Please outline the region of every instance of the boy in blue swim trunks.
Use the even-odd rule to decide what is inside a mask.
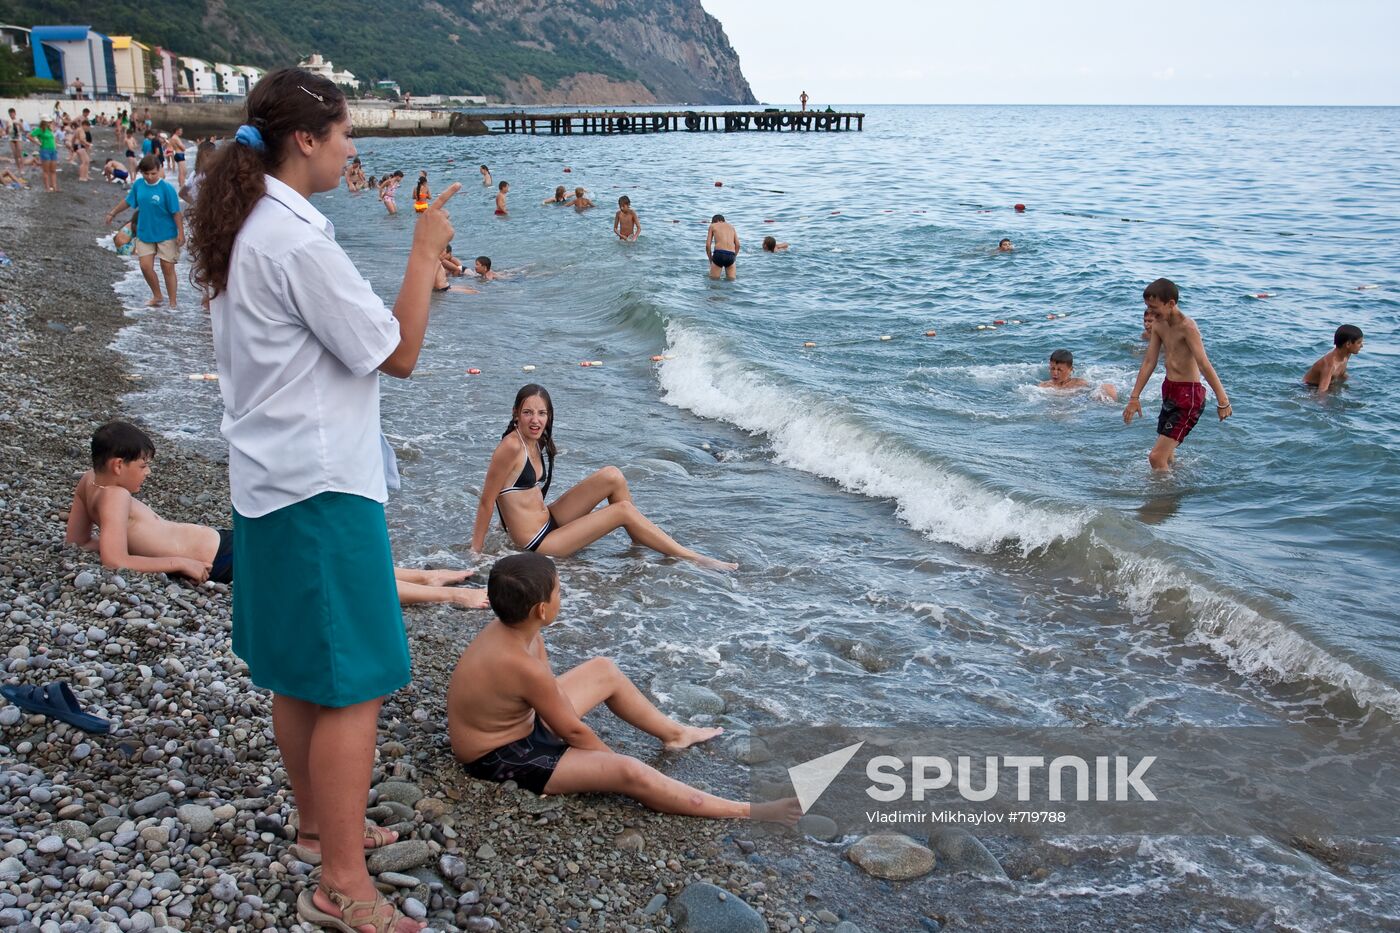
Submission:
[[[713,279],[718,279],[722,274],[731,281],[736,279],[737,273],[735,266],[737,255],[741,248],[739,238],[733,226],[727,222],[722,214],[714,214],[707,232],[706,250],[710,263],[709,275]]]
[[[490,571],[487,593],[496,618],[485,626],[460,656],[447,696],[448,727],[453,753],[471,776],[500,783],[509,780],[537,794],[608,792],[625,794],[660,812],[715,818],[754,819],[793,824],[801,814],[796,798],[756,805],[715,797],[666,776],[638,760],[612,751],[580,717],[603,703],[619,718],[661,740],[666,749],[680,750],[717,736],[722,729],[684,726],[664,716],[608,658],[597,657],[555,678],[540,632],[560,615],[560,585],[552,559],[529,551],[503,558]]]
[[[137,426],[115,420],[96,429],[91,440],[92,466],[77,483],[67,523],[66,543],[100,554],[103,567],[183,576],[198,584],[206,581],[233,583],[233,531],[165,520],[135,497],[147,477],[156,451],[153,440]],[[472,576],[470,571],[434,571],[394,568],[401,605],[449,601],[465,608],[486,608],[483,590],[450,586]]]

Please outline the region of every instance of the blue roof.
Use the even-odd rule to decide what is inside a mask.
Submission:
[[[39,42],[44,41],[85,41],[91,31],[91,27],[86,25],[71,25],[69,26],[34,26],[31,31],[31,41]]]

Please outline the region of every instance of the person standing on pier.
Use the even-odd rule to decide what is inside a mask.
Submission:
[[[800,95],[801,112],[806,112],[809,97],[805,90]]]
[[[196,202],[193,228],[194,280],[207,293],[224,410],[234,527],[233,651],[246,663],[253,683],[271,692],[273,730],[298,811],[298,846],[320,855],[322,876],[297,899],[298,918],[326,929],[416,933],[425,925],[401,915],[376,889],[366,869],[366,849],[393,843],[398,834],[365,822],[381,700],[411,681],[410,660],[396,589],[384,510],[393,456],[379,428],[379,372],[406,379],[414,371],[424,341],[435,269],[453,231],[444,205],[461,187],[453,184],[417,220],[401,288],[391,313],[336,241],[333,226],[308,198],[337,187],[345,163],[356,154],[344,93],[332,82],[302,69],[285,68],[266,75],[247,97],[247,117],[231,145],[218,149]]]

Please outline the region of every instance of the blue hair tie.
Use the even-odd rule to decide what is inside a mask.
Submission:
[[[261,153],[266,151],[266,146],[261,133],[255,126],[245,124],[240,126],[235,135],[235,141],[257,152]]]

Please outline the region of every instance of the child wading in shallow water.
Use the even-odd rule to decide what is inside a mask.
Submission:
[[[1305,384],[1316,387],[1320,393],[1325,393],[1336,384],[1344,383],[1347,378],[1347,365],[1350,358],[1360,352],[1364,344],[1363,332],[1355,325],[1340,325],[1334,335],[1334,349],[1325,354],[1313,364],[1303,378]]]
[[[185,238],[182,207],[176,189],[165,180],[154,156],[146,155],[139,164],[140,176],[131,186],[123,200],[108,213],[106,220],[110,225],[116,216],[130,207],[136,210],[136,238],[132,252],[138,257],[142,274],[152,293],[147,307],[158,307],[162,302],[160,284],[155,271],[155,260],[159,259],[170,309],[177,307],[177,285],[176,266]]]
[[[1218,377],[1208,358],[1196,323],[1181,312],[1178,306],[1179,292],[1173,282],[1163,278],[1150,283],[1142,292],[1147,311],[1151,318],[1151,334],[1143,362],[1123,416],[1126,425],[1142,413],[1140,393],[1155,370],[1161,351],[1166,350],[1166,378],[1163,382],[1157,441],[1148,456],[1153,470],[1165,470],[1171,466],[1176,450],[1196,424],[1206,405],[1205,387],[1200,384],[1202,372],[1216,396],[1218,417],[1222,422],[1232,414],[1232,408]]]
[[[619,198],[618,203],[619,208],[615,215],[613,230],[618,237],[625,241],[635,241],[639,235],[641,227],[639,219],[635,211],[632,207],[629,196],[624,195]]]
[[[560,609],[560,583],[552,560],[541,555],[526,553],[503,558],[494,565],[489,576],[488,595],[496,618],[484,627],[458,659],[447,697],[448,727],[453,752],[471,776],[495,782],[510,780],[537,794],[623,793],[660,812],[723,819],[756,819],[793,825],[802,813],[795,797],[759,805],[719,798],[664,775],[639,760],[613,752],[581,718],[602,703],[622,720],[660,740],[667,749],[683,749],[717,736],[722,729],[684,726],[664,716],[608,658],[597,657],[555,678],[542,637],[542,630],[557,619]]]

